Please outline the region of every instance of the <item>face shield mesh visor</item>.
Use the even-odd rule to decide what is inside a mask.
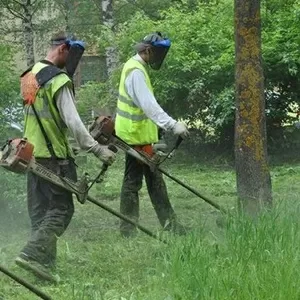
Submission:
[[[150,52],[149,61],[148,63],[152,69],[156,70],[160,69],[165,58],[171,46],[171,41],[167,38],[163,38],[161,33],[160,32],[156,32],[148,35],[143,39],[141,43],[139,43],[136,47],[137,50],[141,50],[150,46]]]
[[[150,58],[149,63],[150,67],[155,70],[159,70],[160,69],[165,58],[169,50],[169,48],[163,47],[153,47],[151,50]]]
[[[69,52],[65,67],[67,72],[69,75],[69,76],[73,77],[74,74],[81,58],[83,54],[85,49],[84,44],[82,41],[73,41],[67,40],[67,44],[70,46],[69,51]]]
[[[69,75],[70,77],[74,77],[73,76],[81,58],[83,54],[85,49],[85,45],[83,41],[76,40],[69,38],[63,38],[65,39],[54,40],[52,41],[52,45],[59,45],[66,44],[68,47],[69,51],[65,66],[66,71]]]
[[[170,40],[166,38],[162,38],[161,35],[157,35],[156,39],[154,34],[154,36],[150,42],[151,46],[151,52],[149,64],[151,68],[155,70],[159,70],[169,50],[171,45],[171,41]]]

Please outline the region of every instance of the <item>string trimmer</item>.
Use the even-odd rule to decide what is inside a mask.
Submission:
[[[6,268],[5,267],[0,265],[0,272],[4,273],[6,275],[23,286],[25,287],[33,293],[40,297],[42,299],[47,300],[51,300],[52,298],[39,289],[23,279],[18,276],[10,271]]]
[[[164,158],[160,154],[156,154],[151,157],[146,153],[135,149],[120,138],[116,136],[114,129],[114,123],[111,117],[103,116],[99,116],[95,121],[90,128],[90,132],[93,137],[98,143],[106,145],[114,145],[128,154],[149,166],[152,170],[156,169],[172,180],[209,204],[218,210],[224,213],[228,212],[222,207],[214,201],[203,195],[199,192],[182,181],[172,175],[160,167],[161,163],[165,161],[165,157],[171,157],[182,142],[182,138],[178,138],[176,143],[169,153],[168,152]]]
[[[135,222],[126,216],[110,208],[110,207],[88,195],[88,192],[95,182],[102,178],[107,169],[107,165],[103,164],[102,168],[98,176],[93,180],[90,185],[86,173],[79,182],[74,182],[68,178],[60,176],[36,162],[35,158],[33,156],[33,151],[34,147],[25,139],[12,139],[14,140],[9,140],[0,153],[0,165],[6,169],[15,173],[23,174],[27,172],[31,172],[44,179],[73,193],[76,195],[78,201],[83,204],[88,201],[98,206],[121,219],[135,226],[143,232],[152,237],[166,243],[166,241],[143,226]],[[111,149],[115,151],[112,147]]]
[[[135,222],[126,216],[112,209],[108,206],[88,195],[88,192],[95,182],[103,180],[103,176],[107,169],[107,165],[103,164],[100,174],[88,185],[87,173],[81,180],[76,183],[67,178],[60,176],[41,165],[36,162],[33,156],[33,145],[29,143],[26,139],[15,139],[9,140],[2,150],[0,156],[0,166],[16,173],[25,173],[29,171],[34,173],[38,176],[75,194],[79,202],[83,204],[87,201],[91,202],[123,220],[135,226],[143,232],[150,236],[166,243],[167,242],[143,226]],[[115,135],[113,120],[110,117],[102,116],[96,119],[90,129],[91,134],[96,141],[104,145],[109,145],[111,150],[116,151],[116,147],[122,150],[129,155],[134,157],[143,163],[147,164],[152,170],[157,169],[165,175],[203,200],[222,212],[226,213],[226,210],[215,202],[201,194],[197,191],[172,175],[159,166],[162,161],[162,157],[156,154],[151,157],[144,153],[135,149]],[[181,142],[180,138],[171,151],[168,156],[176,150]]]

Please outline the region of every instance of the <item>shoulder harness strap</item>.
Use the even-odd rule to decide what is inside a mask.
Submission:
[[[52,79],[60,74],[65,73],[64,71],[53,65],[49,65],[41,70],[36,74],[36,79],[40,87],[44,86],[46,83]]]

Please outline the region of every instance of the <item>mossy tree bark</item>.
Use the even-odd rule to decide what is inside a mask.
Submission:
[[[267,158],[266,124],[265,119],[264,74],[263,76],[261,45],[261,29],[260,0],[235,0],[235,41],[236,45],[235,49],[236,69],[235,73],[236,91],[236,112],[235,135],[235,149],[237,190],[240,208],[245,212],[251,215],[256,215],[264,207],[269,206],[272,202],[272,194],[271,181]]]

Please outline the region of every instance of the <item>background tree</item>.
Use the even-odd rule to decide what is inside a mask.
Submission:
[[[110,36],[110,45],[107,46],[105,50],[106,62],[107,75],[110,77],[117,66],[117,50],[114,44],[115,37],[114,35],[115,31],[114,28],[115,24],[113,8],[113,1],[111,0],[101,0],[102,15],[102,19],[103,25],[104,25],[108,36]]]
[[[242,209],[251,214],[255,214],[260,210],[262,206],[271,204],[272,199],[271,192],[271,182],[267,159],[267,147],[265,113],[264,80],[262,64],[261,35],[260,0],[235,0],[235,28],[236,58],[236,71],[235,75],[236,85],[236,116],[235,139],[235,150],[237,185],[238,196]]]
[[[121,63],[125,62],[134,52],[132,46],[148,32],[159,30],[167,34],[172,41],[172,46],[161,72],[153,72],[152,76],[156,94],[161,105],[174,117],[186,120],[193,129],[195,137],[190,149],[199,149],[198,144],[212,148],[220,154],[229,153],[233,156],[235,108],[234,100],[234,47],[232,19],[233,15],[233,0],[225,0],[216,2],[195,0],[184,1],[158,0],[153,1],[139,0],[135,1],[129,0],[106,1],[88,0],[58,0],[52,1],[36,0],[28,2],[37,9],[32,16],[32,26],[34,33],[34,45],[35,59],[41,59],[45,54],[50,36],[58,30],[64,28],[87,42],[86,56],[94,56],[83,59],[81,74],[89,80],[80,80],[85,84],[77,94],[83,112],[89,119],[91,99],[94,107],[106,105],[113,109],[116,104],[116,97],[111,91],[118,87]],[[298,139],[294,137],[298,132],[293,125],[297,119],[296,113],[299,108],[300,99],[299,80],[299,64],[298,57],[300,26],[300,5],[298,0],[290,0],[286,2],[275,0],[269,0],[262,5],[263,67],[266,75],[265,82],[266,109],[268,146],[272,154],[283,149],[294,149],[299,146]],[[25,44],[20,42],[20,37],[24,36],[21,18],[10,13],[3,5],[8,5],[17,13],[23,13],[21,6],[13,5],[16,0],[0,0],[1,9],[0,30],[5,41],[10,40],[10,44],[18,45],[21,51],[27,52]],[[119,65],[114,58],[109,72],[112,76],[106,76],[110,57],[107,50],[117,48]],[[22,64],[21,72],[26,67],[21,59],[17,62]],[[83,95],[88,93],[92,98],[87,98]],[[29,41],[28,46],[34,46]]]
[[[0,3],[1,8],[1,12],[0,16],[4,19],[9,19],[9,15],[15,18],[15,21],[19,21],[21,25],[23,36],[23,41],[25,46],[26,52],[26,56],[27,66],[31,66],[35,60],[34,34],[34,29],[33,20],[34,16],[39,13],[41,8],[43,5],[43,0],[37,0],[33,1],[31,0],[1,0]]]

